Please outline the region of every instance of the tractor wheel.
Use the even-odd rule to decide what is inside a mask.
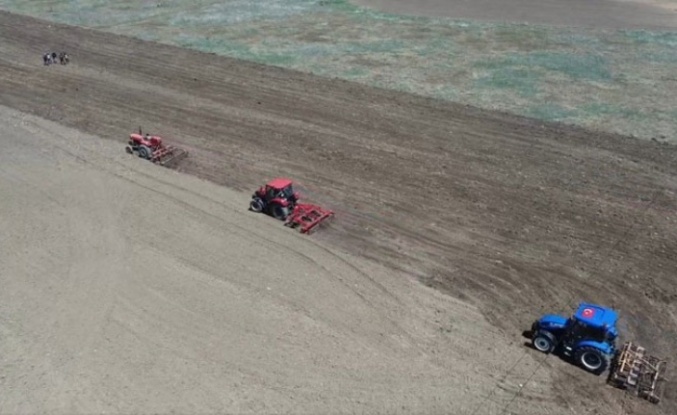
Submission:
[[[261,213],[264,209],[264,205],[263,201],[259,198],[254,198],[250,203],[250,209],[255,212],[257,213]]]
[[[147,160],[150,160],[152,155],[152,152],[150,148],[144,145],[141,145],[138,150],[139,156],[139,157],[143,158]]]
[[[125,150],[128,154],[133,154],[133,150],[131,146],[127,146],[126,145]]]
[[[282,220],[286,220],[289,214],[289,209],[278,204],[274,204],[271,209],[272,216],[277,219]]]
[[[597,349],[593,347],[581,347],[575,351],[575,361],[584,369],[589,372],[599,375],[603,373],[609,366],[610,360],[608,356]]]
[[[543,331],[538,331],[532,339],[532,344],[535,349],[543,353],[551,353],[555,348],[556,344],[556,340],[553,334],[549,332]]]

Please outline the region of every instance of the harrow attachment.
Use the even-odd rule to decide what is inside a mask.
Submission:
[[[168,165],[173,162],[174,163],[178,162],[188,156],[188,152],[184,150],[174,146],[169,145],[159,149],[153,152],[150,159],[151,162],[164,166]]]
[[[626,342],[616,356],[609,377],[608,382],[612,385],[621,389],[631,391],[638,396],[655,404],[659,404],[662,394],[662,384],[665,379],[666,361],[659,359],[655,356],[647,355],[644,348],[630,342]]]
[[[325,223],[334,217],[334,212],[316,205],[299,203],[295,205],[294,209],[287,218],[285,225],[294,228],[298,228],[301,233],[309,233],[320,224]]]

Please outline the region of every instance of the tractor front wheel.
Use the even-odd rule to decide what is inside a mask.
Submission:
[[[264,205],[263,201],[259,198],[254,198],[250,203],[250,209],[255,212],[257,213],[261,213],[264,209]]]
[[[608,367],[610,363],[610,360],[608,356],[599,350],[593,347],[582,347],[575,351],[575,360],[581,367],[587,371],[598,375],[603,373]]]
[[[548,332],[544,331],[538,331],[532,339],[532,344],[535,349],[543,353],[551,353],[555,349],[556,341],[554,335]]]

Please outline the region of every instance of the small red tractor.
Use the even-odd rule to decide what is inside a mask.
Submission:
[[[333,217],[335,213],[319,206],[310,204],[299,203],[300,196],[298,192],[294,191],[292,181],[285,178],[276,178],[259,188],[253,195],[250,204],[250,210],[259,213],[265,213],[279,220],[285,221],[285,225],[294,228],[299,228],[301,233],[308,233],[321,223]]]
[[[139,132],[130,134],[129,141],[125,151],[130,154],[136,154],[143,159],[150,160],[151,162],[165,166],[172,161],[177,162],[187,156],[187,152],[174,146],[163,144],[163,137],[147,134],[143,135],[140,127]]]

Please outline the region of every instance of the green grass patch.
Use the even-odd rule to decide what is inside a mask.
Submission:
[[[538,82],[541,78],[536,71],[525,69],[518,69],[507,67],[509,68],[498,68],[488,75],[480,78],[475,81],[474,88],[491,89],[511,89],[516,93],[523,97],[533,97],[538,91]]]
[[[520,68],[531,71],[545,70],[559,73],[569,77],[575,80],[606,81],[611,80],[611,71],[607,62],[603,57],[591,54],[583,55],[572,53],[550,52],[542,52],[537,52],[522,54],[508,54],[502,57],[486,61],[482,61],[477,64],[477,67],[493,70],[505,70],[505,68]]]
[[[656,45],[667,46],[671,48],[677,47],[677,33],[673,32],[660,32],[638,31],[622,31],[623,36],[628,41],[638,45]]]
[[[621,118],[628,120],[642,121],[647,116],[639,110],[626,108],[608,103],[591,103],[589,104],[585,104],[580,107],[580,110],[592,116],[600,116],[609,117],[609,116]]]

